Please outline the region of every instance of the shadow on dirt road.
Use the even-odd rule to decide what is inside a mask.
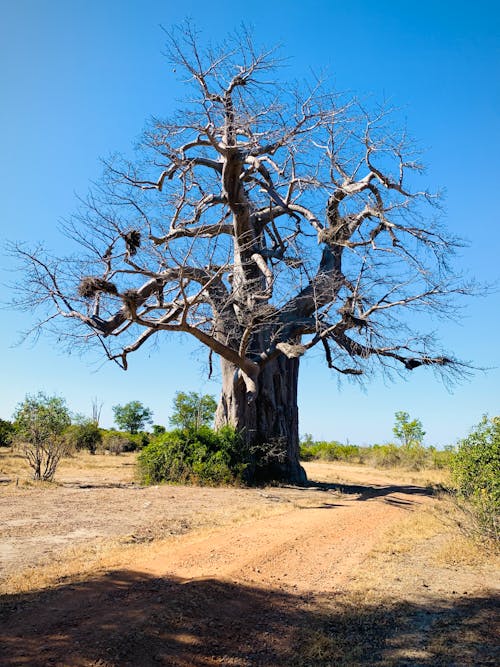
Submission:
[[[356,665],[390,666],[497,665],[500,657],[493,649],[495,602],[493,597],[465,597],[454,600],[433,599],[424,605],[385,601],[374,606],[351,601],[340,592],[321,599],[212,579],[188,580],[151,577],[134,571],[115,571],[97,578],[47,591],[20,596],[3,596],[1,600],[1,636],[0,663],[6,667],[21,665],[71,667],[116,667],[168,665],[174,667],[204,667],[215,665],[246,667]]]
[[[428,487],[412,485],[358,485],[338,483],[320,482],[309,480],[303,490],[317,490],[327,492],[335,492],[346,495],[356,496],[355,500],[365,501],[377,498],[381,498],[395,494],[402,494],[410,496],[425,496],[429,497],[436,494],[436,490],[432,487]]]

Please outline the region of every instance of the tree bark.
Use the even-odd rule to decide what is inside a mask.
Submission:
[[[222,392],[216,415],[216,428],[226,425],[232,425],[241,433],[250,453],[246,479],[251,482],[279,481],[297,484],[305,484],[307,480],[306,474],[299,461],[299,444],[297,396],[299,359],[289,359],[282,354],[263,368],[256,380],[257,390],[254,397],[250,399],[245,384],[239,376],[237,366],[221,358],[222,368]]]

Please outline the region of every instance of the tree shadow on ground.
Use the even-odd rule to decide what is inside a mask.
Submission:
[[[112,482],[104,481],[100,482],[86,481],[65,481],[58,484],[65,488],[92,489],[103,489],[126,488],[148,488],[135,482]]]
[[[357,485],[340,483],[320,482],[309,480],[307,486],[301,487],[305,490],[317,490],[326,492],[331,491],[347,495],[357,496],[355,500],[364,501],[387,496],[394,494],[403,494],[411,496],[431,496],[435,495],[437,491],[432,487],[426,487],[414,485]],[[391,502],[396,502],[404,504],[410,501],[391,499]]]
[[[182,580],[169,577],[157,578],[133,571],[115,571],[86,581],[61,586],[56,589],[19,596],[2,596],[1,603],[2,636],[0,662],[6,667],[21,665],[71,667],[146,667],[161,665],[176,667],[204,667],[215,665],[245,667],[262,666],[313,667],[370,665],[383,667],[458,665],[495,665],[500,658],[493,648],[493,625],[496,603],[493,597],[450,599],[433,599],[421,604],[380,600],[374,604],[339,593],[320,599],[214,579]]]

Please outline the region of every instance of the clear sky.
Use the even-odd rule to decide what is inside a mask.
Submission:
[[[163,53],[165,29],[191,17],[207,38],[217,39],[243,22],[253,28],[258,43],[281,44],[292,78],[307,76],[310,70],[329,74],[336,88],[398,105],[409,129],[426,151],[426,182],[432,190],[444,187],[448,229],[470,241],[459,262],[461,268],[482,282],[500,281],[499,207],[500,5],[494,0],[388,1],[359,0],[355,4],[337,0],[235,3],[227,0],[173,2],[169,0],[0,0],[1,15],[0,30],[0,240],[39,240],[63,255],[69,243],[58,233],[58,223],[76,210],[77,198],[101,172],[99,157],[128,150],[150,115],[169,116],[182,92]],[[449,393],[429,371],[418,369],[393,385],[376,378],[364,388],[339,381],[315,355],[302,361],[299,395],[301,433],[359,443],[390,440],[394,411],[405,410],[424,421],[427,444],[448,444],[465,434],[484,412],[500,415],[500,294],[469,301],[457,324],[435,323],[447,347],[459,357],[492,370],[478,374]],[[154,410],[155,422],[167,424],[173,395],[180,389],[218,394],[217,381],[206,382],[205,355],[187,340],[169,337],[156,353],[138,351],[125,374],[116,365],[61,354],[42,338],[36,345],[15,346],[21,332],[33,323],[29,314],[0,310],[0,417],[8,419],[25,394],[42,390],[64,396],[73,411],[89,414],[94,395],[104,400],[103,424],[112,425],[112,405],[138,399]],[[12,260],[1,254],[0,283],[6,284],[23,277],[12,272]],[[10,297],[4,286],[2,301]]]

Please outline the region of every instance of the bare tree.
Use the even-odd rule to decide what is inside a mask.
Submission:
[[[91,413],[91,422],[98,426],[100,421],[102,409],[104,403],[103,400],[97,397],[93,397],[91,405],[92,406]]]
[[[47,306],[47,313],[40,325],[69,335],[72,344],[98,344],[110,360],[127,369],[129,355],[163,332],[186,332],[208,348],[211,369],[213,353],[221,358],[222,392],[215,423],[235,425],[264,457],[267,475],[301,483],[306,478],[298,460],[297,388],[300,356],[313,348],[320,348],[330,369],[341,375],[363,376],[380,367],[388,373],[428,366],[445,373],[460,372],[461,365],[437,348],[433,336],[416,332],[414,312],[452,314],[454,306],[450,296],[467,290],[452,273],[447,262],[458,243],[437,225],[437,197],[414,186],[423,167],[409,137],[395,131],[390,110],[367,111],[358,101],[329,93],[320,82],[311,87],[279,85],[276,56],[271,52],[257,52],[247,34],[217,50],[200,51],[196,33],[189,26],[169,37],[170,57],[189,89],[190,100],[171,120],[153,120],[144,135],[135,161],[117,158],[107,163],[102,181],[93,189],[80,213],[65,225],[65,232],[80,244],[80,255],[64,260],[51,258],[39,248],[34,251],[18,245],[15,252],[25,260],[25,304]]]

